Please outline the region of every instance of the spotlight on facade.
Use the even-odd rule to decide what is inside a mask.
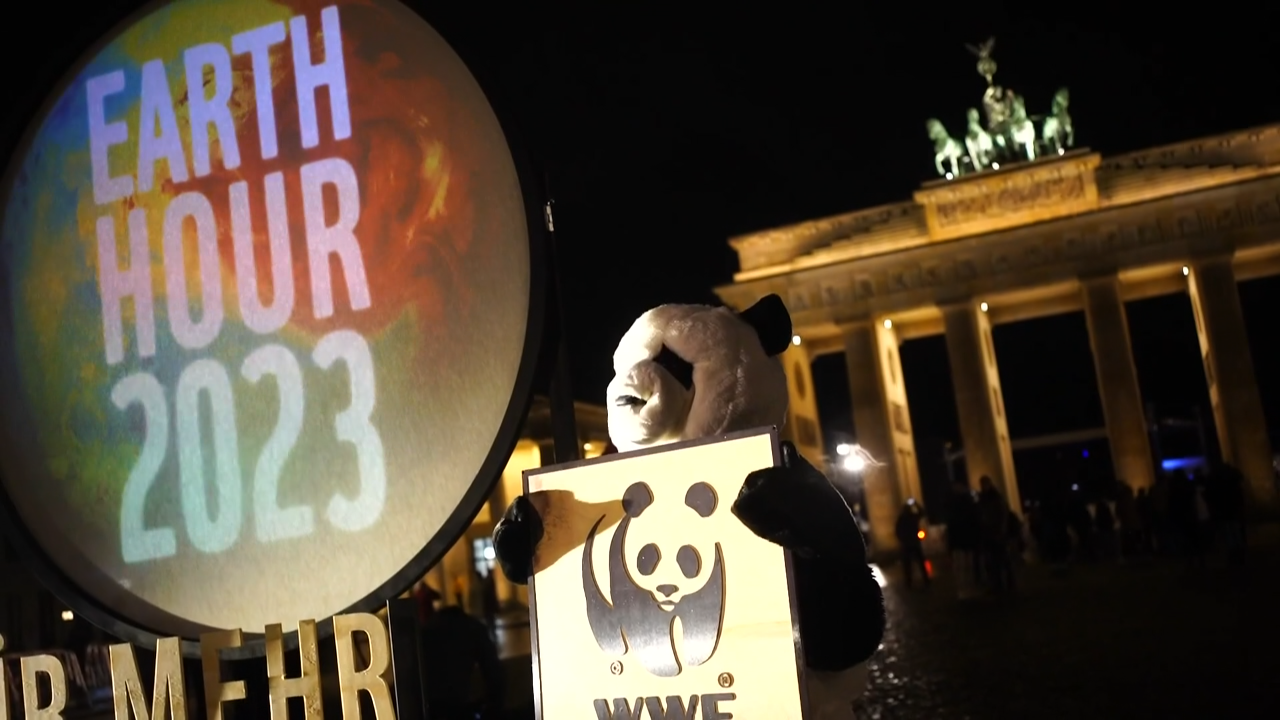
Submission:
[[[996,170],[998,170],[1000,166],[998,162],[993,162],[992,164],[992,168]]]
[[[887,329],[891,329],[893,325],[892,320],[886,318],[883,322],[883,326]]]
[[[1189,275],[1189,267],[1183,265],[1182,269],[1182,273],[1185,277]]]
[[[799,335],[793,335],[792,342],[793,346],[799,346],[801,343],[801,339]]]
[[[584,442],[583,449],[585,451],[589,451],[593,450],[593,444],[589,442],[585,443]]]
[[[950,172],[946,172],[948,173],[945,173],[945,179],[949,180],[953,179],[954,175]]]
[[[980,310],[984,313],[988,311],[989,307],[988,303],[984,302],[980,302]]]
[[[852,446],[847,443],[839,443],[836,447],[836,451],[838,456],[844,457],[848,456],[852,450]]]

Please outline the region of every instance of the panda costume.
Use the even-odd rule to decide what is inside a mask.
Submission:
[[[623,336],[613,356],[615,376],[607,388],[608,422],[612,444],[621,452],[785,423],[788,401],[787,379],[779,358],[793,339],[789,313],[778,295],[769,295],[739,314],[725,307],[667,304],[644,313]],[[749,473],[731,510],[755,535],[792,551],[796,595],[811,714],[815,720],[853,719],[852,703],[864,691],[867,680],[866,664],[881,642],[886,623],[882,591],[867,563],[865,544],[858,524],[840,492],[788,442],[783,442],[783,465]],[[495,557],[509,580],[525,585],[532,573],[534,550],[542,535],[542,523],[530,501],[523,495],[512,503],[494,530]]]

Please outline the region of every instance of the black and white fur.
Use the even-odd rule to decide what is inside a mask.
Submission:
[[[672,442],[785,423],[788,399],[787,380],[779,357],[793,338],[790,316],[780,298],[771,294],[739,314],[727,308],[696,305],[664,305],[644,313],[623,336],[613,356],[615,375],[607,390],[610,438],[621,452]],[[866,662],[880,645],[885,626],[883,595],[866,560],[866,550],[859,526],[841,495],[820,472],[802,458],[788,442],[783,445],[783,466],[755,471],[747,476],[731,511],[758,536],[792,550],[801,636],[805,653],[809,699],[815,720],[853,720],[852,703],[866,687]],[[520,497],[509,507],[493,533],[497,558],[509,580],[524,584],[532,572],[533,551],[541,535],[541,522],[527,498]]]

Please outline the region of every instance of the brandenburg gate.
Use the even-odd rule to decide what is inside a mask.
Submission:
[[[1128,333],[1126,301],[1187,292],[1193,308],[1222,458],[1242,471],[1252,510],[1269,514],[1278,508],[1270,446],[1236,282],[1280,273],[1280,124],[1108,158],[1089,151],[1040,146],[1032,159],[1000,164],[998,152],[970,161],[969,168],[938,162],[941,179],[924,185],[911,200],[733,238],[741,268],[731,284],[715,289],[725,304],[741,310],[769,292],[783,296],[792,314],[797,339],[783,357],[789,380],[791,408],[784,433],[820,468],[824,452],[811,373],[812,360],[825,353],[845,352],[858,442],[880,463],[865,474],[866,504],[875,544],[882,549],[895,548],[893,523],[905,497],[922,497],[903,375],[897,349],[906,339],[945,334],[970,484],[990,476],[1016,512],[1021,510],[991,330],[992,325],[1084,310],[1116,477],[1135,489],[1152,485],[1155,475],[1146,419]]]

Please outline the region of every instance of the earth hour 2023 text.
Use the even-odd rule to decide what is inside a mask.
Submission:
[[[190,164],[180,131],[165,66],[159,59],[145,63],[137,74],[117,70],[85,80],[94,202],[107,208],[155,188],[157,167],[163,162],[175,194],[163,210],[162,258],[168,332],[191,358],[170,390],[145,369],[126,375],[114,385],[109,398],[121,413],[140,406],[146,429],[140,454],[124,486],[120,516],[122,559],[130,565],[177,555],[177,528],[145,526],[145,501],[171,448],[177,451],[180,502],[189,544],[201,553],[221,553],[239,541],[248,505],[259,543],[311,535],[320,514],[338,530],[355,532],[375,524],[386,502],[386,474],[383,443],[370,418],[376,402],[374,363],[368,342],[352,329],[336,329],[321,337],[307,358],[270,339],[298,312],[311,312],[317,320],[335,316],[333,260],[337,261],[352,313],[372,306],[361,246],[354,232],[361,212],[360,186],[353,166],[341,157],[324,157],[261,178],[232,182],[220,198],[181,188],[189,179],[208,176],[215,158],[229,171],[239,167],[242,153],[258,152],[265,161],[279,154],[272,86],[271,47],[290,42],[302,149],[319,149],[322,131],[341,143],[352,136],[339,10],[331,5],[319,13],[324,58],[314,59],[307,18],[302,15],[237,34],[227,43],[207,43],[185,49],[182,60],[188,93]],[[156,328],[147,209],[132,207],[122,228],[109,210],[95,222],[106,365],[142,361],[156,354]],[[277,495],[282,469],[301,435],[305,406],[305,372],[340,372],[343,364],[350,381],[351,405],[332,419],[334,438],[355,447],[360,488],[353,498],[336,493],[322,509],[304,505],[281,508]],[[216,205],[224,202],[230,223],[238,305],[244,325],[265,340],[233,369],[200,354],[218,339],[225,317]],[[241,468],[234,393],[253,391],[270,375],[279,397],[279,417],[254,466]],[[247,55],[252,65],[259,147],[240,147],[229,103],[232,91],[231,55]],[[259,288],[249,202],[265,204],[272,285],[270,302],[263,302]],[[311,289],[311,308],[297,308],[289,219],[302,212]],[[137,126],[106,116],[107,99],[137,82],[140,112]],[[109,168],[109,148],[126,142],[136,136],[136,166]],[[198,319],[188,296],[187,254],[194,246],[200,296]],[[207,476],[200,417],[205,404],[211,418],[212,478]],[[303,207],[288,208],[284,172],[297,172]],[[132,301],[134,341],[126,354],[123,302]],[[317,116],[317,99],[326,89],[332,128],[322,128]],[[209,482],[217,505],[209,507]],[[221,153],[210,152],[213,136]]]

